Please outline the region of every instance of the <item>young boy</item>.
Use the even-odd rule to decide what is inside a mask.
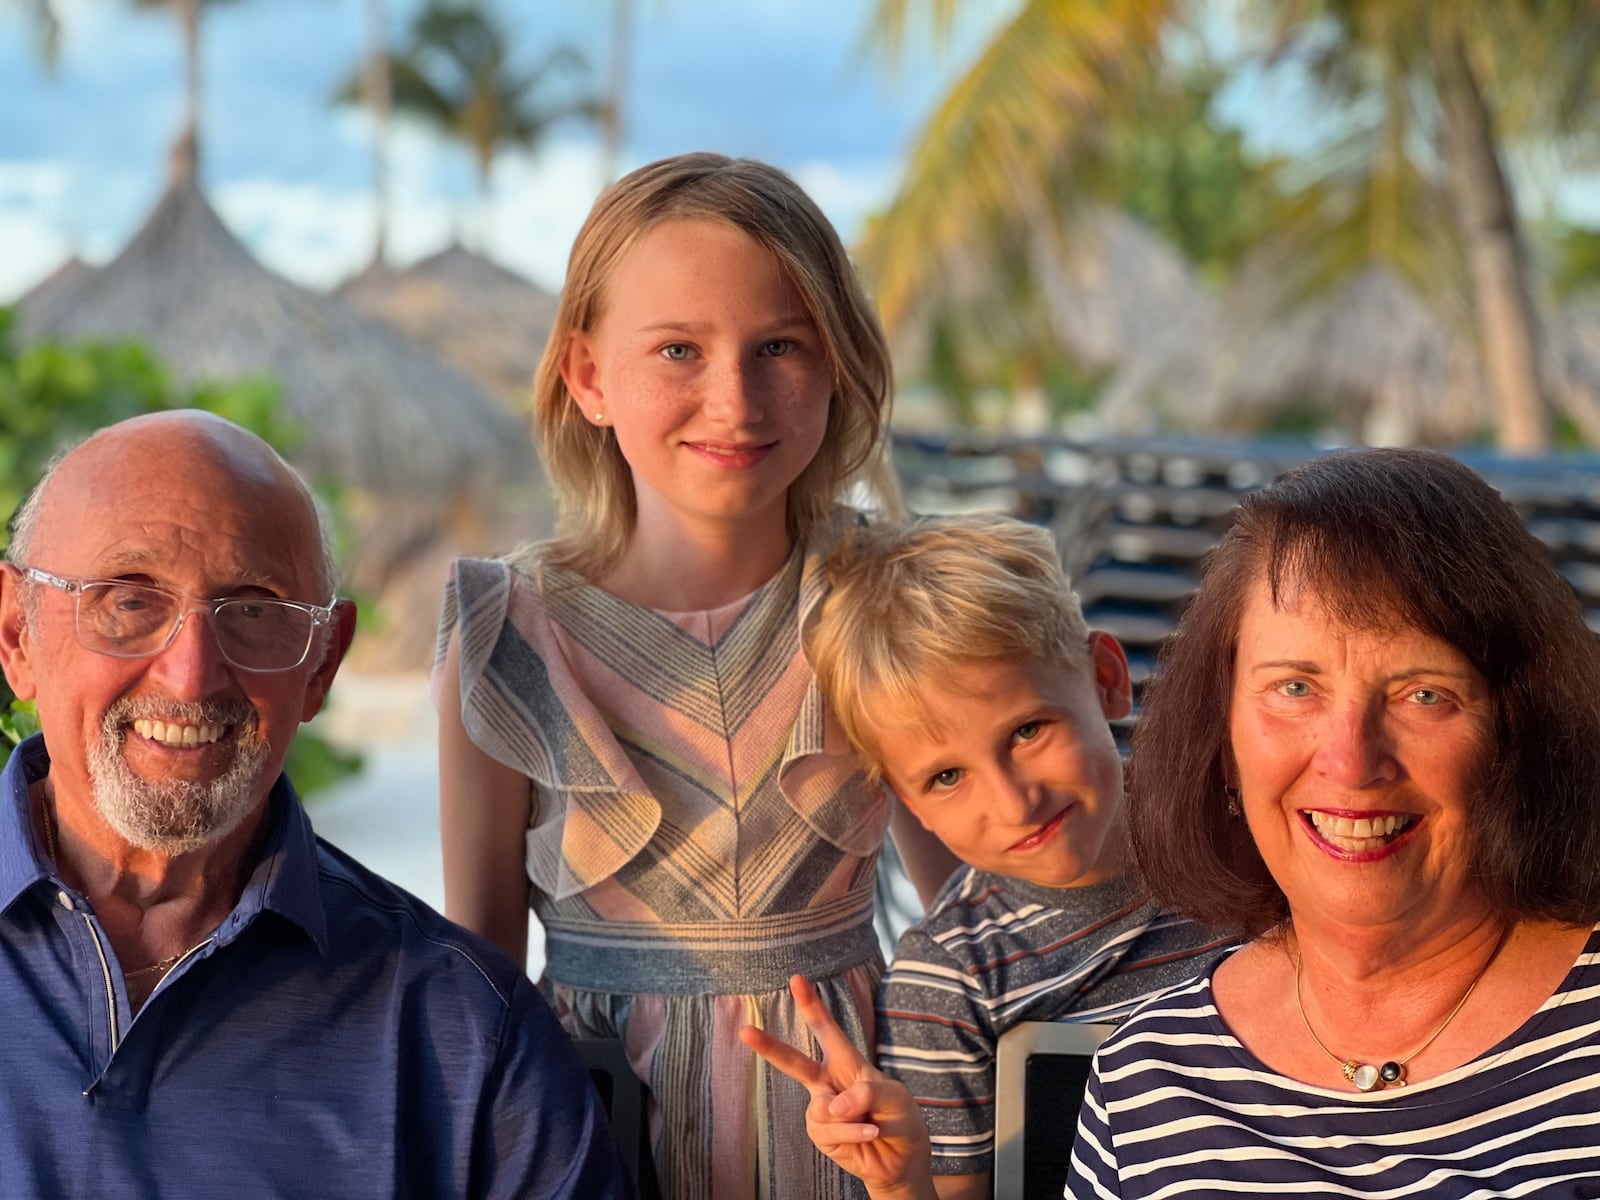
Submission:
[[[1132,879],[1121,815],[1122,762],[1107,722],[1130,714],[1131,692],[1126,656],[1113,636],[1088,629],[1048,532],[1007,517],[965,516],[869,526],[854,532],[830,559],[827,594],[806,627],[806,651],[832,710],[870,771],[881,776],[902,804],[966,864],[942,888],[924,919],[905,933],[878,996],[877,1067],[915,1096],[930,1134],[933,1174],[941,1197],[991,1195],[995,1053],[1002,1033],[1030,1020],[1118,1021],[1143,999],[1199,972],[1230,940],[1153,906]]]

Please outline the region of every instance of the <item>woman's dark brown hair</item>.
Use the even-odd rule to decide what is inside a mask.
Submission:
[[[1129,785],[1129,818],[1138,867],[1158,899],[1204,922],[1258,936],[1289,918],[1287,900],[1268,872],[1243,819],[1229,815],[1224,789],[1236,647],[1244,602],[1258,581],[1266,580],[1275,603],[1286,587],[1305,587],[1336,621],[1358,628],[1408,626],[1440,639],[1462,653],[1487,680],[1492,694],[1495,743],[1486,785],[1469,800],[1475,882],[1501,917],[1590,924],[1600,919],[1600,648],[1575,595],[1510,506],[1469,467],[1441,453],[1413,450],[1342,451],[1314,459],[1244,501],[1228,534],[1207,560],[1203,584],[1160,657],[1134,736]]]

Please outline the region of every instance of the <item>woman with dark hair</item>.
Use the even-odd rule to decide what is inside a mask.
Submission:
[[[1511,508],[1467,466],[1430,451],[1370,450],[1319,457],[1246,501],[1161,661],[1134,738],[1129,816],[1138,866],[1159,900],[1205,923],[1240,929],[1254,940],[1204,975],[1145,1007],[1102,1047],[1084,1106],[1068,1189],[1072,1195],[1134,1197],[1212,1194],[1255,1184],[1277,1195],[1600,1196],[1600,931],[1600,653],[1575,598]]]

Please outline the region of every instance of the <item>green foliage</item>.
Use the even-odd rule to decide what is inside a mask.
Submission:
[[[1276,410],[1264,419],[1257,432],[1266,436],[1287,438],[1310,439],[1324,438],[1340,429],[1340,423],[1335,409],[1325,403],[1307,399],[1292,407]]]
[[[1109,371],[1086,371],[1064,356],[1056,356],[1044,362],[1041,383],[1049,403],[1051,414],[1058,418],[1068,414],[1091,411],[1097,406],[1100,393],[1109,379]]]
[[[1247,249],[1271,252],[1247,287],[1278,311],[1339,287],[1356,270],[1378,263],[1400,274],[1447,324],[1475,312],[1479,354],[1516,362],[1538,326],[1527,297],[1541,292],[1538,280],[1483,269],[1519,237],[1520,215],[1507,160],[1537,182],[1538,165],[1592,164],[1600,139],[1600,28],[1592,0],[1542,0],[1534,5],[1482,0],[1309,0],[1216,5],[1203,0],[1013,0],[988,40],[938,105],[913,146],[900,189],[860,246],[860,261],[893,337],[914,347],[901,364],[960,379],[968,393],[991,385],[982,358],[1027,357],[991,332],[1008,292],[1037,304],[999,279],[1008,240],[1051,236],[1091,201],[1129,210],[1186,252],[1213,282],[1225,277]],[[980,6],[971,0],[875,0],[871,37],[899,60],[912,30],[927,28],[937,48]],[[1251,163],[1239,135],[1215,122],[1211,98],[1220,80],[1286,109],[1275,116],[1284,162]],[[1544,423],[1536,378],[1489,379],[1502,436],[1525,449],[1539,444]],[[1600,240],[1573,236],[1558,285],[1575,288],[1600,279]],[[926,337],[934,307],[949,307],[953,295],[962,303],[941,320],[961,334]]]
[[[1212,71],[1195,71],[1142,96],[1134,118],[1116,125],[1095,187],[1102,199],[1135,215],[1185,253],[1206,278],[1219,282],[1253,244],[1282,218],[1284,202],[1275,182],[1278,163],[1254,159],[1246,150],[1242,133],[1214,118],[1214,100],[1220,80]]]
[[[302,729],[291,744],[284,767],[300,796],[305,797],[328,789],[348,778],[358,774],[362,766],[362,759],[359,753],[341,750],[325,740]]]
[[[192,407],[218,414],[254,432],[283,453],[300,443],[304,431],[280,413],[278,385],[266,378],[179,388],[149,349],[131,342],[72,345],[44,342],[19,351],[12,345],[13,311],[0,306],[0,512],[13,513],[55,454],[104,426],[141,414]],[[331,785],[359,770],[359,756],[341,753],[312,735],[302,731],[291,748],[287,766],[302,796]],[[10,748],[39,727],[32,703],[16,700],[8,684],[0,678],[0,765],[9,757]],[[10,544],[8,524],[0,546]]]
[[[55,454],[102,427],[137,415],[179,408],[198,408],[218,414],[254,431],[281,451],[292,450],[304,438],[301,428],[280,415],[278,386],[270,380],[256,379],[184,389],[176,387],[165,368],[147,348],[127,341],[73,345],[43,342],[19,351],[12,346],[13,310],[0,308],[0,473],[0,511],[12,513]],[[8,533],[0,545],[9,544]]]
[[[9,686],[0,679],[0,699],[10,698],[6,707],[0,711],[0,765],[9,757],[10,748],[40,730],[34,702],[12,699]]]
[[[1566,297],[1582,292],[1600,289],[1600,230],[1577,227],[1566,227],[1556,235],[1555,255],[1556,259],[1553,284],[1557,294]]]
[[[1568,413],[1559,410],[1553,416],[1553,425],[1552,436],[1555,448],[1559,451],[1577,452],[1592,449],[1581,429]]]
[[[1042,187],[1060,223],[1047,231],[1038,212],[1019,203],[1011,213],[992,209],[983,220],[963,228],[964,249],[955,253],[945,277],[930,250],[931,232],[903,238],[888,230],[921,202],[906,189],[889,212],[869,226],[862,259],[882,298],[896,279],[916,277],[917,301],[902,310],[909,323],[923,323],[927,338],[900,362],[910,377],[938,391],[953,422],[972,423],[977,395],[1042,385],[1054,416],[1093,408],[1105,379],[1068,355],[1053,327],[1038,273],[1056,269],[1039,248],[1052,240],[1071,244],[1077,210],[1090,202],[1130,213],[1183,252],[1205,278],[1219,282],[1282,214],[1286,200],[1278,184],[1280,163],[1251,156],[1240,133],[1216,117],[1214,100],[1223,77],[1207,67],[1171,68],[1148,75],[1105,120],[1044,171]]]

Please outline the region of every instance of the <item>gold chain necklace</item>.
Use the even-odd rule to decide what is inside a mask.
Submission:
[[[144,967],[123,970],[124,978],[129,979],[146,974],[166,972],[189,952],[183,951]]]
[[[1295,955],[1295,995],[1298,1011],[1306,1031],[1318,1048],[1339,1066],[1344,1077],[1364,1093],[1382,1089],[1390,1085],[1404,1086],[1406,1079],[1405,1066],[1436,1040],[1460,1012],[1498,954],[1505,940],[1503,932],[1492,953],[1442,1023],[1420,1044],[1399,1060],[1387,1060],[1377,1067],[1354,1058],[1343,1059],[1328,1048],[1312,1029],[1304,1008],[1301,993],[1302,958],[1297,951]]]
[[[54,826],[53,805],[47,797],[41,796],[41,814],[47,855],[52,866],[59,868],[59,860],[57,852]]]
[[[57,849],[53,805],[46,799],[41,805],[42,822],[44,830],[45,847],[51,864],[59,870],[60,864]],[[125,979],[151,974],[166,972],[189,952],[183,951],[144,967],[122,970]]]

